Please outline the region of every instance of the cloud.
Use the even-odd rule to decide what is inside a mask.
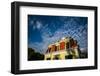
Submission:
[[[42,24],[43,25],[41,21],[32,20],[31,22],[30,20],[30,23],[33,27],[33,29],[38,29],[38,30],[42,28]]]
[[[86,50],[87,46],[87,24],[83,25],[76,24],[78,23],[73,19],[69,20],[71,21],[65,21],[63,25],[59,28],[54,31],[56,32],[52,32],[51,29],[52,28],[47,27],[50,25],[46,24],[45,23],[44,27],[42,27],[43,24],[39,21],[37,21],[35,26],[34,29],[38,29],[43,28],[40,30],[41,32],[42,42],[35,42],[29,45],[32,47],[38,50],[39,52],[44,53],[46,52],[48,45],[55,42],[59,40],[63,37],[71,37],[77,40],[78,42],[78,43],[82,49],[85,48]],[[54,26],[56,29],[55,25]]]
[[[36,25],[37,29],[40,29],[42,27],[42,23],[38,21],[37,20]]]

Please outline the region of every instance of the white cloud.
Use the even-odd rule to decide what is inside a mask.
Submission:
[[[33,26],[33,29],[39,29],[37,30],[41,29],[43,24],[39,21],[31,21],[31,25]]]
[[[36,25],[37,29],[40,29],[42,27],[42,23],[38,21],[37,20]]]
[[[42,40],[44,41],[40,42],[42,43],[36,42],[31,45],[42,53],[46,53],[45,52],[49,44],[53,43],[59,40],[63,37],[70,36],[77,40],[79,44],[84,44],[81,46],[87,46],[86,43],[87,43],[87,39],[85,38],[87,33],[86,30],[87,29],[83,30],[84,28],[83,26],[79,25],[81,27],[76,28],[76,26],[72,26],[76,23],[72,20],[64,24],[64,26],[60,27],[62,28],[56,29],[56,30],[53,34],[49,28],[48,29],[48,24],[47,24],[43,27],[42,28],[43,24],[39,21],[36,22],[36,26],[33,28],[37,29],[35,28],[40,29],[42,30],[40,30],[41,32]],[[73,21],[73,25],[72,23]],[[87,26],[86,24],[85,26]],[[38,47],[40,48],[37,48]]]
[[[33,19],[32,21],[31,19],[30,24],[33,25],[34,23]]]

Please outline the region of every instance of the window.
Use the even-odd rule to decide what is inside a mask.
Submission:
[[[50,58],[47,58],[47,60],[50,60]]]
[[[60,50],[64,50],[65,48],[65,42],[61,42],[60,45]]]
[[[56,45],[52,45],[52,51],[56,51]]]
[[[66,49],[69,49],[69,42],[67,42],[66,45]]]
[[[72,59],[74,57],[71,55],[67,55],[69,56],[65,56],[65,59]]]
[[[52,59],[56,60],[60,59],[60,55],[54,55],[56,56]]]
[[[46,53],[49,53],[51,50],[51,48],[48,48]]]

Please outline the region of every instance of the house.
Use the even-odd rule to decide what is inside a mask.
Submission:
[[[79,58],[79,46],[77,42],[77,41],[70,37],[63,37],[63,38],[55,43],[49,45],[47,50],[44,56],[44,60],[59,60],[70,59],[74,59]]]

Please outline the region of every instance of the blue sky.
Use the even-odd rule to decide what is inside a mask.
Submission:
[[[28,47],[35,49],[36,51],[41,53],[45,53],[46,50],[48,45],[55,42],[59,40],[63,37],[71,37],[77,40],[79,45],[81,49],[87,49],[87,35],[88,27],[87,29],[88,23],[88,19],[87,17],[83,17],[67,16],[55,16],[39,15],[28,15]]]

